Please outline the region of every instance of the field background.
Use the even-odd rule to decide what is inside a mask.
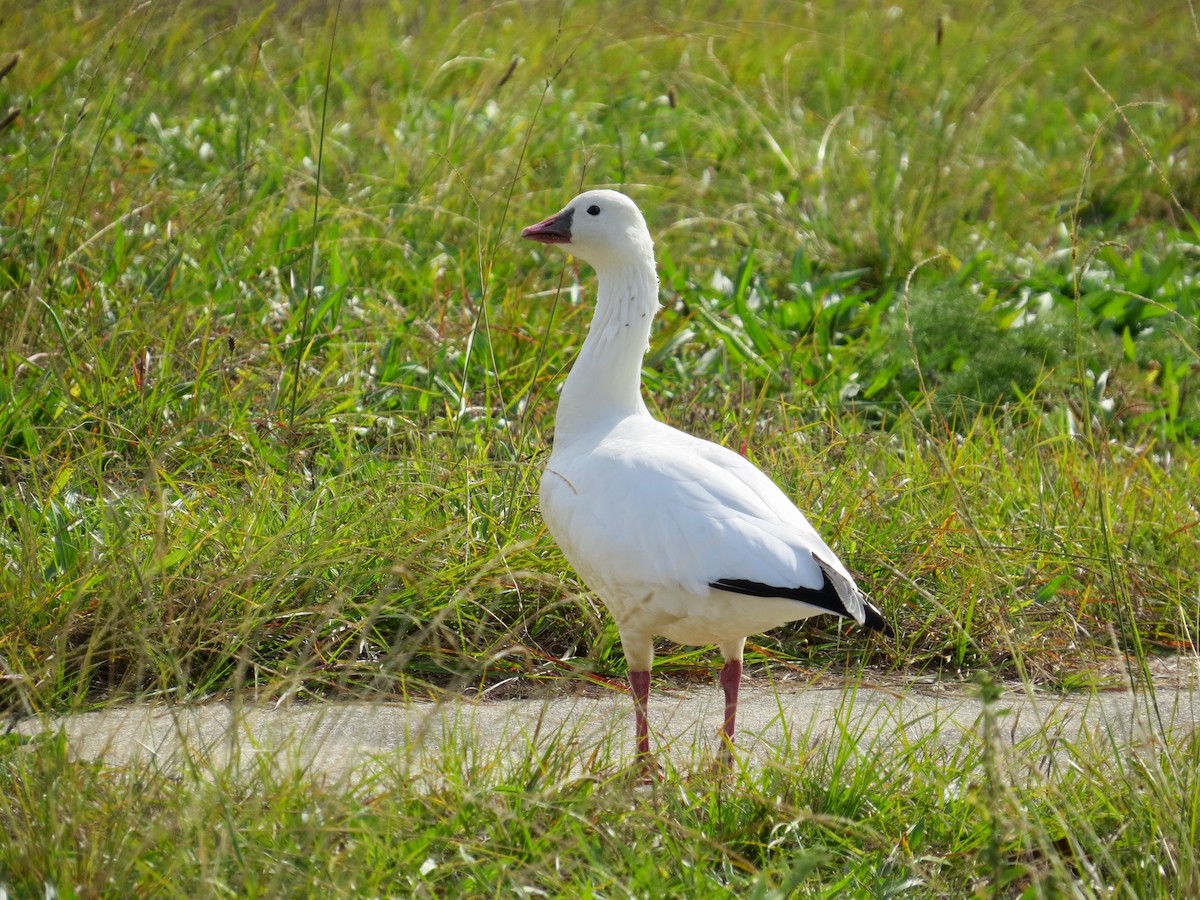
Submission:
[[[519,241],[519,229],[562,207],[582,187],[617,186],[638,201],[656,238],[664,303],[644,372],[650,405],[672,423],[748,453],[796,498],[897,627],[895,642],[871,641],[833,621],[811,621],[753,640],[747,661],[799,674],[935,675],[1079,691],[1142,683],[1158,657],[1195,652],[1200,618],[1200,286],[1200,21],[1191,3],[1046,3],[448,4],[48,3],[1,6],[0,174],[0,698],[14,717],[75,711],[135,700],[417,698],[465,688],[500,696],[562,690],[586,677],[617,687],[625,669],[614,627],[561,558],[537,515],[536,483],[551,437],[556,392],[588,325],[593,276],[564,256]],[[585,780],[530,799],[518,767],[454,779],[441,800],[390,786],[369,798],[296,780],[178,783],[159,774],[110,775],[70,759],[61,744],[3,745],[1,822],[23,839],[0,851],[0,891],[43,894],[355,892],[323,866],[350,861],[362,893],[745,893],[779,890],[791,876],[816,893],[1008,893],[1152,896],[1200,891],[1197,741],[1152,750],[1157,763],[1114,772],[1089,757],[1078,782],[1055,782],[1035,798],[947,794],[941,779],[998,788],[992,757],[903,759],[886,782],[821,811],[785,765],[639,813]],[[488,857],[479,838],[454,838],[460,810],[533,829]],[[658,675],[677,680],[712,679],[712,649],[662,646]],[[808,818],[795,845],[745,829],[782,808]],[[667,849],[657,863],[628,854],[629,838],[650,828]],[[837,758],[804,774],[817,793],[838,788]],[[427,851],[382,843],[381,831],[423,834]],[[148,809],[169,810],[148,836],[127,836]],[[571,849],[593,863],[555,868],[540,861]],[[312,801],[330,825],[316,828],[297,811]],[[252,813],[219,797],[262,797]],[[612,836],[579,824],[610,815]],[[150,785],[129,800],[123,777]],[[931,823],[912,833],[914,804]]]

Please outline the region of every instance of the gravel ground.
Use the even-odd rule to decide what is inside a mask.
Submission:
[[[46,720],[26,719],[15,727],[25,735],[62,727],[75,754],[118,766],[140,761],[172,766],[186,758],[209,765],[256,760],[269,753],[277,764],[299,765],[334,777],[363,770],[364,763],[419,765],[422,757],[450,752],[450,744],[480,752],[520,752],[533,743],[543,747],[553,742],[574,744],[582,760],[632,757],[632,716],[629,696],[619,690],[596,694],[488,701],[454,696],[438,703],[310,702],[280,706],[213,703],[192,706],[134,705]],[[923,739],[935,731],[939,742],[979,741],[983,705],[974,687],[925,679],[802,684],[752,679],[743,686],[738,723],[738,743],[743,752],[766,761],[787,741],[813,743],[848,730],[864,746],[885,747],[888,741]],[[1200,661],[1188,659],[1155,672],[1155,691],[1101,690],[1084,695],[1029,691],[1019,685],[1004,685],[996,706],[1001,740],[1030,750],[1095,738],[1124,745],[1142,742],[1163,731],[1186,733],[1195,730],[1200,709]],[[685,770],[712,756],[723,708],[717,687],[653,685],[649,717],[659,750]]]

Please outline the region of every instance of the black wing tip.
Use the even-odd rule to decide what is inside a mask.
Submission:
[[[895,638],[895,631],[879,609],[868,601],[864,601],[864,621],[862,627],[868,630],[879,632],[886,638]]]
[[[828,574],[822,570],[824,582],[821,588],[813,589],[776,586],[748,579],[722,578],[708,584],[712,588],[754,597],[786,599],[802,602],[832,614],[848,617],[849,615]]]
[[[790,599],[800,601],[846,618],[853,618],[845,607],[827,573],[823,571],[824,583],[821,589],[785,588],[766,584],[747,579],[722,578],[708,584],[712,588],[755,597]],[[864,598],[863,603],[864,619],[862,627],[870,631],[881,632],[885,638],[895,638],[895,632],[880,610]]]

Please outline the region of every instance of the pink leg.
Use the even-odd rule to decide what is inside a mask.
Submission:
[[[650,678],[650,671],[631,671],[629,677],[631,691],[633,696],[636,726],[637,746],[637,753],[640,761],[646,762],[650,761],[649,734],[647,712]]]
[[[727,756],[733,743],[740,680],[743,666],[741,658],[734,658],[727,661],[721,671],[719,680],[724,691],[725,701],[725,717],[722,732],[726,740],[725,751]]]

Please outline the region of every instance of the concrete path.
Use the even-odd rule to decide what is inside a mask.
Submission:
[[[268,753],[276,763],[302,766],[336,778],[371,762],[411,764],[448,752],[519,752],[566,743],[583,758],[621,761],[632,756],[632,713],[627,693],[607,691],[589,696],[558,696],[534,700],[480,701],[459,697],[436,703],[314,702],[280,707],[216,703],[184,707],[132,705],[50,720],[24,720],[17,729],[25,735],[62,727],[75,754],[117,766],[144,761],[174,767],[186,757],[208,766],[259,760]],[[824,681],[812,684],[751,681],[744,686],[739,714],[738,746],[753,755],[768,759],[786,742],[816,742],[844,728],[869,740],[917,740],[936,732],[938,742],[978,740],[983,706],[974,687],[921,680],[880,684]],[[1015,744],[1040,733],[1048,740],[1075,742],[1095,738],[1125,744],[1166,732],[1194,732],[1200,713],[1200,662],[1187,660],[1150,692],[1101,691],[1085,696],[1030,692],[1017,685],[1006,685],[995,708],[1003,741]],[[721,694],[715,685],[676,689],[654,685],[649,716],[659,749],[685,770],[711,755],[722,716]]]

